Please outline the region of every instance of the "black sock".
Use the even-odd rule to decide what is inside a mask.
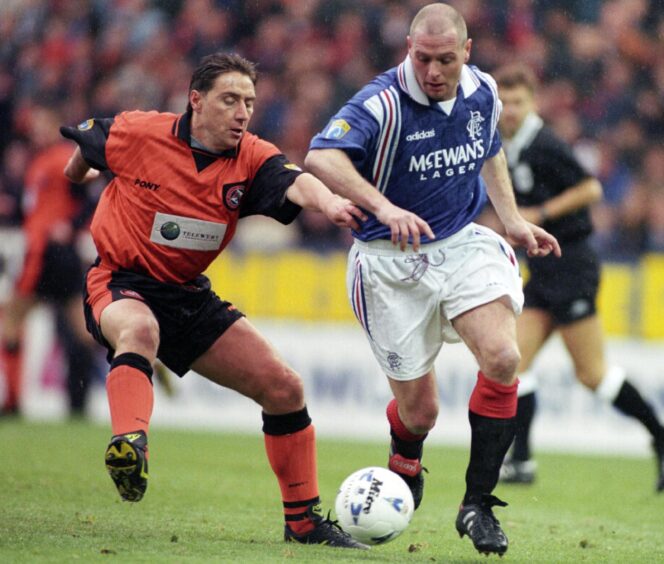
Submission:
[[[664,440],[664,429],[658,420],[652,408],[643,398],[634,386],[625,379],[616,397],[613,402],[613,405],[624,414],[635,418],[642,423],[656,440]]]
[[[407,441],[400,438],[391,430],[392,443],[391,444],[391,454],[396,453],[408,459],[414,459],[421,460],[423,452],[423,445],[426,434],[421,440],[413,441]]]
[[[511,458],[517,461],[525,461],[530,459],[529,436],[537,405],[536,394],[534,391],[518,398],[516,421],[516,427],[514,443]]]
[[[515,425],[515,418],[501,419],[482,416],[469,411],[469,419],[471,427],[471,446],[470,459],[466,474],[466,492],[463,502],[465,504],[481,502],[482,494],[491,494],[498,481],[500,467],[507,451],[514,437]]]

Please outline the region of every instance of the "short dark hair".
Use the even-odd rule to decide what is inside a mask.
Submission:
[[[519,63],[512,63],[497,69],[493,74],[499,88],[515,88],[520,86],[524,86],[529,90],[531,94],[535,93],[537,86],[537,78],[531,68],[525,64]]]
[[[204,93],[212,89],[214,83],[218,76],[231,72],[237,72],[247,75],[255,85],[258,79],[255,62],[254,63],[235,53],[223,53],[219,52],[203,57],[198,66],[194,71],[191,78],[189,88],[189,94],[194,90]],[[191,111],[191,106],[189,102],[187,106],[187,111]]]

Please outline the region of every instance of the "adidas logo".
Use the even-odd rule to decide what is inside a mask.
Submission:
[[[406,141],[413,141],[426,139],[431,138],[435,136],[435,129],[431,129],[427,131],[419,131],[412,134],[406,136]]]

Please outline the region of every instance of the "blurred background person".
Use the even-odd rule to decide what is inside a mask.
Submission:
[[[66,385],[69,414],[75,416],[83,415],[89,386],[95,370],[94,343],[86,331],[81,305],[83,271],[77,248],[78,235],[86,229],[92,207],[88,204],[84,187],[73,184],[65,178],[63,172],[72,150],[72,144],[61,140],[58,129],[61,122],[61,113],[53,106],[33,106],[30,112],[27,128],[32,154],[25,174],[22,200],[25,249],[23,264],[5,308],[2,326],[2,366],[5,379],[5,396],[2,406],[3,414],[19,414],[21,405],[23,329],[27,315],[38,301],[46,301],[54,307],[56,323],[56,335],[66,355]]]
[[[664,430],[651,407],[627,378],[623,367],[607,365],[605,356],[603,331],[597,313],[596,302],[600,279],[600,260],[588,241],[593,230],[588,207],[602,198],[602,185],[583,168],[569,146],[556,136],[536,112],[536,78],[528,66],[521,64],[513,64],[497,69],[494,74],[503,108],[499,123],[519,211],[528,221],[542,226],[556,236],[563,252],[562,257],[555,261],[545,257],[526,257],[530,276],[524,288],[525,300],[524,309],[517,321],[517,337],[521,358],[517,371],[519,380],[515,438],[511,452],[501,468],[501,481],[513,483],[530,483],[534,481],[536,465],[531,455],[529,435],[536,409],[537,378],[531,367],[536,356],[554,332],[558,330],[573,362],[576,379],[625,415],[636,418],[651,434],[658,467],[656,491],[664,491]],[[652,166],[655,174],[662,167]]]

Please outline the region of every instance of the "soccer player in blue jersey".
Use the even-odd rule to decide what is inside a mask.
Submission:
[[[305,164],[334,191],[351,199],[368,212],[369,219],[354,233],[355,241],[349,256],[347,283],[352,306],[366,333],[375,356],[388,378],[394,398],[386,408],[391,430],[390,468],[406,479],[419,506],[423,491],[422,461],[423,442],[436,421],[439,407],[434,362],[443,343],[463,340],[476,357],[480,369],[469,403],[471,446],[465,493],[455,525],[460,535],[468,535],[479,552],[504,554],[509,544],[491,507],[507,505],[492,494],[498,480],[500,466],[514,435],[517,384],[515,373],[520,358],[515,335],[515,320],[523,304],[522,285],[512,247],[496,233],[472,222],[489,196],[510,240],[535,256],[561,253],[556,239],[542,229],[526,221],[518,214],[497,126],[501,106],[492,77],[467,64],[472,46],[462,16],[448,4],[436,3],[423,7],[413,19],[407,40],[408,54],[402,64],[378,76],[343,106],[311,144]]]

